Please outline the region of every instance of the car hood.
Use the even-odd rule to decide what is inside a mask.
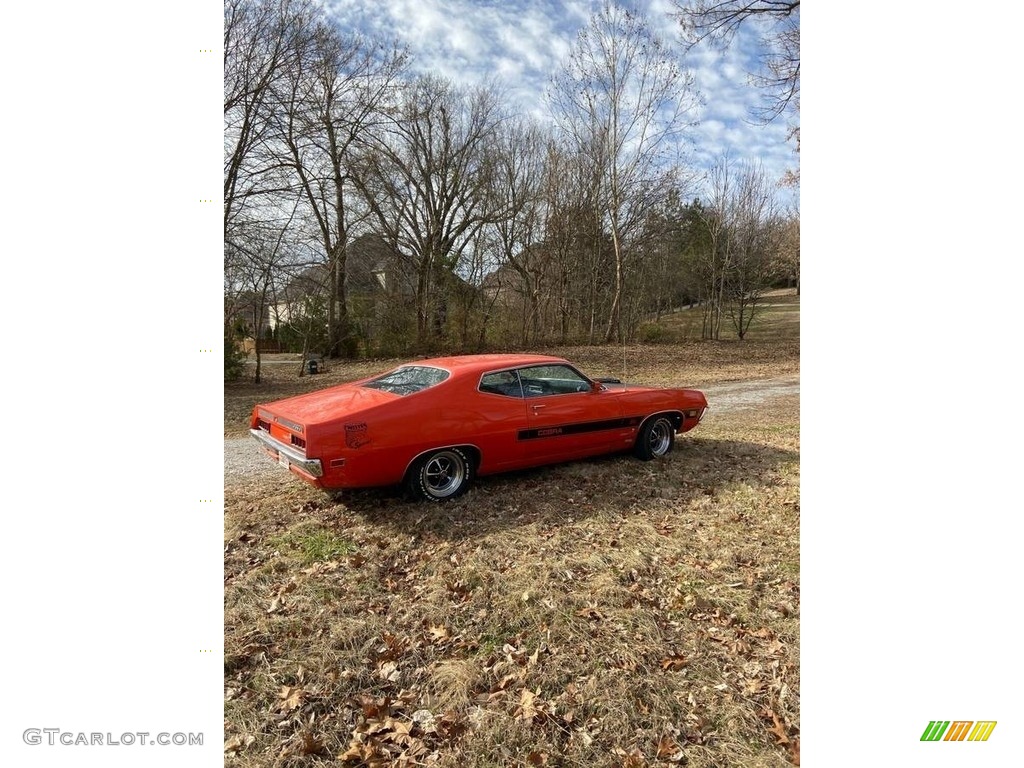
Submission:
[[[257,406],[275,415],[284,417],[305,425],[309,425],[333,420],[360,412],[380,404],[394,401],[398,395],[359,385],[346,384],[340,386],[293,397]]]
[[[603,384],[610,391],[626,397],[630,395],[642,395],[652,393],[656,395],[662,395],[669,393],[694,401],[693,406],[707,407],[707,401],[704,393],[698,390],[678,387],[674,388],[642,386],[617,382]]]

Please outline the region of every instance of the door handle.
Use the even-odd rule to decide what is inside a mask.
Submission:
[[[536,411],[545,407],[547,407],[543,404],[535,404],[531,407],[533,407],[534,411]]]

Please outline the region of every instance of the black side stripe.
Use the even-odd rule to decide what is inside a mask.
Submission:
[[[520,430],[517,435],[518,440],[528,440],[586,433],[635,427],[641,423],[643,417],[635,416],[609,420],[576,423],[525,430]]]

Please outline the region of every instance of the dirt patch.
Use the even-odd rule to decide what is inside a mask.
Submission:
[[[763,406],[770,400],[781,397],[799,395],[799,376],[792,375],[775,378],[736,382],[711,386],[704,389],[710,407],[707,418],[712,418],[713,414]]]

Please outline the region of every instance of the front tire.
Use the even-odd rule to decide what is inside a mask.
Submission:
[[[634,450],[635,456],[640,459],[646,461],[665,456],[671,451],[674,445],[675,433],[675,426],[669,416],[655,416],[644,423],[640,430]]]
[[[463,494],[468,488],[473,478],[473,464],[464,452],[458,448],[447,448],[430,453],[418,460],[411,470],[407,479],[407,488],[412,498],[433,502],[445,501]]]

